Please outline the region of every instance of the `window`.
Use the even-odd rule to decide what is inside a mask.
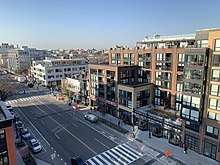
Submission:
[[[215,51],[220,51],[220,39],[216,39],[215,42]]]
[[[190,117],[191,120],[198,121],[199,117],[199,112],[194,110],[191,110]]]
[[[220,66],[220,55],[214,55],[213,64],[213,66]]]
[[[176,97],[176,101],[181,101],[182,98],[182,94],[178,94],[177,92]]]
[[[219,110],[220,112],[220,100],[215,99],[211,98],[210,97],[209,107],[210,109]]]
[[[183,95],[183,104],[187,105],[191,105],[190,104],[191,97],[186,95]]]
[[[200,108],[200,98],[194,97],[192,97],[191,107],[192,106],[193,107]]]
[[[182,110],[182,117],[187,118],[189,118],[189,115],[190,109],[183,107]]]
[[[214,138],[218,138],[219,131],[218,128],[216,128],[208,125],[207,124],[206,129],[205,131],[206,135],[210,136]]]
[[[220,114],[219,114],[212,112],[208,112],[208,118],[214,120],[220,121]]]
[[[178,61],[180,62],[184,62],[185,60],[185,54],[178,54]]]
[[[220,81],[220,70],[213,70],[212,73],[212,81]]]
[[[182,92],[183,88],[183,84],[177,84],[177,90],[178,92]]]
[[[218,96],[220,96],[219,85],[213,84],[211,84],[211,95]]]

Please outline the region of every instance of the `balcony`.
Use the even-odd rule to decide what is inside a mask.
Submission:
[[[184,87],[184,92],[196,94],[201,94],[201,88],[196,88]]]
[[[204,62],[202,61],[200,62],[186,62],[185,65],[198,66],[203,66]]]

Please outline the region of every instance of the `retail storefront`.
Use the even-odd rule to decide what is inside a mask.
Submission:
[[[138,111],[136,110],[134,113],[135,125],[138,125],[138,128],[142,130],[146,130],[152,132],[152,135],[158,138],[164,138],[168,139],[168,142],[175,145],[182,147],[181,139],[182,137],[182,126],[181,122],[172,121],[159,116],[154,115],[150,113]]]

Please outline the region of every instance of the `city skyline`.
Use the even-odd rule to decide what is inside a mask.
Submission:
[[[56,2],[48,1],[27,1],[25,0],[18,2],[10,0],[1,2],[0,11],[2,18],[2,25],[0,28],[0,42],[5,42],[16,45],[25,45],[42,49],[71,49],[82,48],[86,49],[93,48],[97,49],[108,48],[114,45],[130,46],[134,46],[137,41],[141,41],[146,36],[151,36],[155,34],[166,35],[187,34],[194,33],[196,29],[216,28],[220,27],[220,19],[217,6],[220,2],[216,0],[210,2],[206,1],[192,1],[186,0],[183,2],[163,1],[146,2],[148,1],[127,1],[123,0],[119,1],[97,1],[92,3],[89,1],[68,1],[68,0]]]

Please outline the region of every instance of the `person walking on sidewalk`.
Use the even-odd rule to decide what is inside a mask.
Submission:
[[[183,150],[184,154],[187,154],[187,149],[188,151],[186,144],[183,144]]]

